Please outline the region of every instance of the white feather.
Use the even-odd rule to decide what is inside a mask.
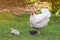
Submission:
[[[11,28],[11,33],[15,35],[18,35],[19,37],[20,33],[18,30]]]
[[[31,27],[40,28],[47,26],[50,19],[51,14],[49,10],[45,8],[42,8],[41,11],[43,13],[39,14],[35,14],[34,12],[34,14],[30,16],[30,25]]]

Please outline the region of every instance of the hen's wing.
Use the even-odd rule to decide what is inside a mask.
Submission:
[[[42,15],[38,15],[38,19],[35,20],[39,20],[35,22],[37,23],[40,23],[46,19],[47,17],[47,15],[41,14]]]

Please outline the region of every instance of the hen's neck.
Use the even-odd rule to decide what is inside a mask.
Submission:
[[[36,14],[34,13],[31,14],[32,16]]]

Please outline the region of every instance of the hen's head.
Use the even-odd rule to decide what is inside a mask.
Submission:
[[[32,15],[32,17],[35,13],[35,9],[33,8],[32,7],[30,15]]]

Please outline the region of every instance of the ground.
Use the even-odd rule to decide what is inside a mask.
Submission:
[[[60,17],[51,17],[51,19],[47,27],[40,30],[42,32],[38,35],[36,35],[34,36],[29,33],[30,30],[32,29],[29,24],[29,15],[27,14],[23,14],[19,16],[17,16],[13,14],[5,12],[1,12],[3,13],[0,13],[0,40],[60,40],[60,18],[59,20]],[[16,36],[11,34],[10,32],[10,28],[14,28],[20,31],[20,36]]]

